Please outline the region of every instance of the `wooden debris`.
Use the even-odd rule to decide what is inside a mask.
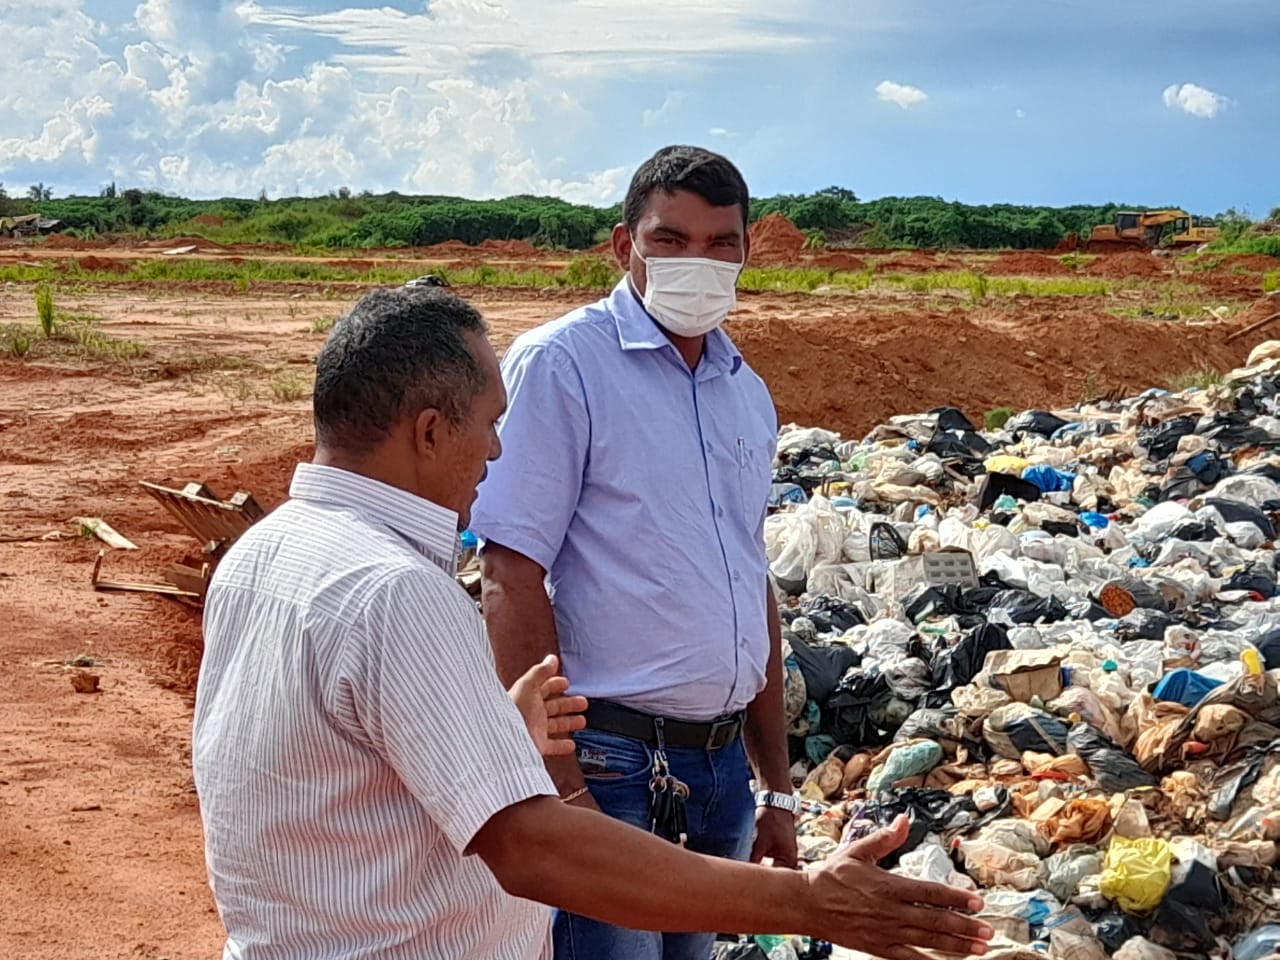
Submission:
[[[91,694],[100,692],[100,677],[85,670],[78,670],[71,675],[70,681],[73,689],[78,694]]]
[[[217,556],[265,513],[250,493],[240,491],[225,500],[220,499],[206,484],[189,482],[181,491],[146,482],[140,485],[202,543],[206,554]]]
[[[117,532],[103,518],[93,517],[75,517],[71,519],[82,528],[113,548],[127,550],[137,550],[137,546]]]
[[[98,591],[115,591],[153,593],[182,598],[200,600],[204,594],[183,589],[171,583],[102,580],[100,577],[100,570],[105,551],[100,550],[95,561],[91,577],[93,588]]]
[[[1231,334],[1224,338],[1224,343],[1229,343],[1254,331],[1280,318],[1280,310],[1267,317],[1253,323]]]

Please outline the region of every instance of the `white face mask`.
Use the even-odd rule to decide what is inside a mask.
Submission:
[[[676,336],[694,338],[705,335],[719,326],[736,304],[736,283],[743,264],[701,258],[645,258],[647,280],[643,303],[648,312],[667,330]]]

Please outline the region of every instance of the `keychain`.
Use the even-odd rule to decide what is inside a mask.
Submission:
[[[655,718],[655,727],[657,745],[654,754],[651,780],[650,823],[651,832],[681,846],[687,843],[687,815],[686,802],[689,795],[689,787],[670,773],[665,747],[662,718]]]

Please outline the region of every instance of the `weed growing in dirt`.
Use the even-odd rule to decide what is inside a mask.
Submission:
[[[1001,407],[987,411],[984,415],[984,425],[987,430],[993,432],[997,431],[1003,428],[1008,421],[1013,415],[1013,409],[1006,407]]]
[[[272,395],[277,402],[293,402],[304,398],[310,395],[312,386],[305,378],[293,371],[282,371],[275,376],[271,382]]]
[[[311,331],[317,334],[326,334],[332,329],[336,322],[337,318],[332,316],[318,317],[312,322]]]
[[[601,257],[593,256],[574,257],[568,264],[563,273],[563,283],[570,287],[605,290],[612,287],[620,280],[621,272],[613,264]]]
[[[761,267],[757,268],[745,268],[740,275],[739,289],[750,291],[793,292],[812,292],[823,287],[832,287],[856,292],[867,289],[872,285],[874,279],[871,271],[847,272],[824,268]]]
[[[40,327],[46,338],[53,336],[55,324],[55,307],[52,289],[46,284],[42,284],[36,289],[35,298],[37,315]]]
[[[1271,272],[1264,275],[1262,287],[1264,293],[1271,293],[1280,290],[1280,270]]]
[[[1063,265],[1073,270],[1079,270],[1085,262],[1084,256],[1078,252],[1070,252],[1058,258]]]
[[[1178,392],[1194,388],[1205,389],[1222,383],[1224,378],[1222,373],[1206,366],[1187,370],[1172,377],[1168,383],[1168,387],[1171,391]]]
[[[1103,392],[1097,370],[1090,370],[1086,376],[1081,389],[1081,402],[1085,404],[1095,403],[1102,398]]]
[[[27,356],[31,350],[34,330],[19,324],[5,324],[0,326],[0,351],[5,355],[20,359]]]
[[[1114,288],[1108,281],[1089,278],[1038,278],[992,277],[970,271],[947,271],[908,277],[889,275],[884,280],[901,286],[913,293],[926,293],[938,290],[954,290],[968,293],[975,303],[992,294],[999,296],[1018,294],[1034,296],[1086,296],[1110,294]]]

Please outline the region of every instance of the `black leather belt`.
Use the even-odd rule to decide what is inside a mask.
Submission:
[[[663,738],[668,747],[717,750],[729,745],[741,735],[746,714],[739,712],[730,716],[706,723],[695,723],[663,718]],[[591,700],[585,714],[588,729],[596,730],[642,741],[656,747],[655,717],[609,701]]]

